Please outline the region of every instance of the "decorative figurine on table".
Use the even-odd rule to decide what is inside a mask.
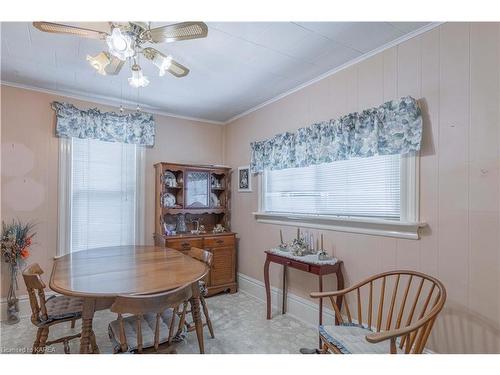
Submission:
[[[303,256],[307,254],[308,250],[308,245],[305,240],[305,239],[300,236],[300,228],[297,228],[297,238],[294,239],[291,244],[291,247],[293,255],[298,256]]]

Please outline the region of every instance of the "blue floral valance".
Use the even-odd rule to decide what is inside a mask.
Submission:
[[[422,136],[422,120],[421,113],[416,100],[410,96],[387,102],[378,107],[346,115],[338,119],[320,122],[293,132],[286,132],[265,140],[251,143],[251,157],[250,168],[255,173],[261,172],[265,169],[275,170],[298,167],[302,167],[358,157],[368,157],[378,155],[402,154],[419,150]]]
[[[55,110],[57,119],[56,126],[56,135],[59,137],[70,138],[72,137],[85,139],[90,138],[104,141],[126,143],[154,147],[155,135],[155,123],[152,115],[147,113],[139,112],[120,114],[113,112],[101,112],[96,108],[85,110],[80,110],[73,105],[68,103],[53,102],[51,107]]]

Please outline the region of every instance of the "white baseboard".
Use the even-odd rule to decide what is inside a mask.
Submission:
[[[291,293],[287,293],[287,300],[286,313],[304,323],[310,326],[317,327],[319,323],[319,305],[309,300]],[[265,302],[266,302],[265,289],[264,283],[258,280],[238,272],[238,287],[239,291]],[[278,288],[271,286],[271,295],[272,315],[281,314],[282,298],[282,290]],[[328,301],[324,300],[323,311],[323,322],[326,324],[334,324],[334,311],[325,306]]]
[[[31,309],[28,295],[22,295],[17,297],[19,301],[19,317],[21,318],[30,317],[31,313]],[[0,301],[0,321],[7,321],[7,299],[3,297]],[[51,296],[57,294],[54,292],[45,292],[47,298]]]

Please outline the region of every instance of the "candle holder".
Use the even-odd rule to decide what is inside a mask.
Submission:
[[[285,252],[289,252],[289,247],[287,243],[285,242],[279,244],[279,250]]]
[[[330,255],[329,256],[323,248],[318,254],[318,260],[329,260],[333,259]]]

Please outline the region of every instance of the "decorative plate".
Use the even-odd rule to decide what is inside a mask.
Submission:
[[[175,207],[176,203],[176,199],[174,195],[170,193],[164,193],[162,197],[162,203],[163,207]]]
[[[177,185],[177,181],[175,175],[170,171],[165,171],[163,177],[165,185],[169,187],[176,187]]]

